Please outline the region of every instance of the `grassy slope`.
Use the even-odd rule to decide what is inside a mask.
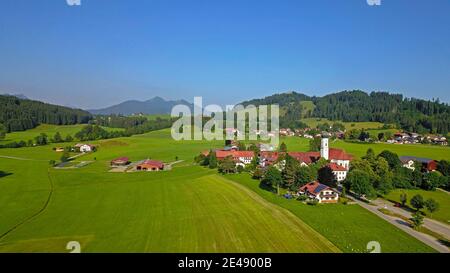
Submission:
[[[341,205],[343,204],[310,206],[302,204],[295,200],[288,200],[278,196],[259,187],[259,182],[250,178],[248,174],[243,174],[239,175],[229,175],[228,178],[239,183],[251,189],[269,201],[287,209],[299,217],[309,225],[327,238],[345,252],[365,252],[367,243],[371,241],[379,241],[383,252],[434,252],[434,250],[383,220],[357,205]]]
[[[13,252],[32,251],[65,252],[65,244],[71,240],[81,241],[84,251],[91,252],[103,251],[112,252],[124,251],[129,252],[282,252],[334,252],[339,250],[326,239],[306,225],[299,219],[286,211],[267,202],[255,194],[216,175],[216,171],[188,165],[197,152],[210,147],[212,143],[200,142],[172,142],[166,130],[130,138],[101,141],[99,151],[92,155],[83,157],[83,160],[97,158],[96,162],[84,168],[76,170],[49,170],[54,186],[54,192],[49,206],[42,214],[21,226],[2,240],[0,251]],[[48,165],[47,160],[55,155],[50,146],[32,148],[12,149],[2,149],[0,154],[27,158],[32,157],[39,161],[23,161],[0,158],[2,169],[12,174],[0,179],[0,205],[7,210],[0,216],[0,231],[5,231],[40,210],[49,194]],[[175,154],[188,161],[170,172],[125,174],[107,173],[110,158],[126,154],[134,160],[150,157],[173,162]]]
[[[3,144],[15,141],[23,141],[34,140],[35,137],[42,133],[46,133],[51,139],[57,131],[62,135],[63,139],[68,135],[74,136],[77,132],[79,132],[86,124],[69,125],[59,126],[55,125],[43,124],[32,129],[20,132],[14,132],[7,134],[5,139],[0,141],[0,144]],[[102,127],[109,131],[119,131],[124,129],[118,128],[114,128]]]
[[[312,128],[316,128],[316,126],[320,124],[327,123],[331,125],[336,122],[343,123],[347,130],[356,129],[377,129],[383,126],[383,124],[378,122],[351,122],[331,121],[330,120],[323,118],[305,118],[300,120]]]
[[[79,170],[50,170],[50,176],[55,185],[55,193],[47,210],[37,218],[18,229],[0,243],[13,243],[2,247],[3,251],[29,251],[40,249],[51,251],[64,251],[63,245],[69,240],[77,240],[87,245],[85,251],[240,251],[320,251],[334,250],[324,242],[321,246],[304,245],[307,240],[301,233],[307,232],[308,228],[293,220],[280,209],[266,215],[261,209],[267,210],[267,204],[262,203],[249,193],[228,184],[222,179],[214,175],[216,171],[190,166],[193,157],[200,151],[221,146],[223,141],[209,142],[200,141],[178,142],[171,140],[169,129],[133,137],[95,142],[100,145],[97,153],[85,156],[79,160],[97,160],[93,164]],[[0,159],[1,168],[13,174],[0,179],[0,187],[3,186],[0,196],[0,205],[19,212],[3,214],[0,218],[0,227],[4,230],[38,210],[47,196],[48,191],[33,191],[35,187],[48,189],[49,182],[45,177],[49,159],[61,156],[51,150],[51,146],[1,150],[0,155],[14,156],[42,160],[33,162]],[[379,220],[359,210],[352,214],[354,208],[339,206],[324,207],[325,217],[317,217],[317,212],[301,205],[301,213],[289,209],[345,252],[362,251],[370,236],[364,230],[370,225],[373,234],[393,234],[402,238],[405,244],[395,246],[386,241],[386,251],[427,251],[422,245],[417,245],[416,240],[401,233],[393,227],[378,227]],[[169,173],[121,174],[107,172],[109,160],[119,156],[128,156],[133,160],[149,157],[167,162],[174,161],[175,156],[186,161]],[[287,222],[296,235],[285,232],[279,222]],[[346,222],[354,222],[355,213],[359,223],[346,228],[339,227]],[[301,138],[289,138],[303,148],[307,148],[308,142],[297,143]],[[16,202],[10,194],[23,198],[22,202]],[[255,213],[262,215],[256,219],[248,219]],[[39,197],[25,195],[33,192],[40,193]],[[255,235],[264,237],[264,242],[255,239]],[[211,239],[203,238],[211,230]],[[352,236],[339,236],[351,232]],[[294,144],[287,145],[292,151]],[[296,242],[290,245],[286,240]],[[333,234],[327,229],[335,229]],[[294,202],[291,207],[300,204]],[[263,226],[263,231],[257,228]],[[247,247],[242,247],[244,241]],[[329,215],[340,216],[334,218]],[[226,226],[226,230],[219,227]]]
[[[409,205],[409,201],[414,195],[419,194],[423,196],[425,200],[431,198],[437,201],[440,205],[439,210],[434,213],[432,218],[440,221],[447,224],[450,224],[450,196],[448,193],[441,191],[436,191],[414,190],[402,190],[398,189],[393,191],[388,194],[385,198],[396,202],[400,202],[400,195],[403,191],[407,194],[408,200]],[[427,214],[430,214],[424,209]]]

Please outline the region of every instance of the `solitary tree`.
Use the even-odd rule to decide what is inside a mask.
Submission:
[[[229,156],[220,162],[219,167],[219,172],[226,174],[233,173],[236,171],[236,165],[234,161],[233,160],[232,156]]]
[[[71,135],[67,135],[65,139],[65,142],[72,142],[73,141],[73,137]]]
[[[412,218],[411,219],[413,226],[414,229],[419,229],[423,223],[423,221],[424,217],[419,213],[421,212],[418,212],[414,213]]]
[[[209,168],[214,169],[215,167],[216,169],[218,165],[217,161],[217,158],[215,153],[211,151],[209,155],[209,161],[208,159],[209,164]]]
[[[432,218],[433,213],[438,210],[439,210],[439,203],[433,199],[429,198],[431,199],[426,200],[424,204],[425,208],[430,212],[430,217]]]
[[[379,157],[383,157],[388,163],[390,168],[392,169],[396,169],[400,167],[401,166],[401,162],[397,154],[387,150],[385,150],[379,154]]]
[[[321,138],[314,138],[310,140],[309,146],[309,150],[312,151],[320,151],[321,142]]]
[[[69,161],[70,156],[68,152],[66,150],[61,157],[61,162],[65,162]]]
[[[370,181],[370,176],[363,171],[359,170],[354,170],[350,172],[349,172],[348,176],[345,182],[345,185],[353,192],[361,196],[363,195],[372,196],[374,195],[374,189]]]
[[[281,152],[287,152],[287,146],[284,142],[282,143],[281,144],[279,150]]]
[[[64,141],[63,140],[60,133],[58,132],[56,132],[53,138],[53,142],[55,143],[59,143]]]
[[[283,181],[281,172],[275,167],[274,166],[270,166],[267,170],[262,181],[266,186],[270,186],[271,187],[275,186],[277,189],[277,194],[279,194],[279,188]]]
[[[424,202],[423,198],[419,193],[411,198],[410,203],[414,209],[415,208],[418,211],[424,207]]]
[[[407,194],[405,193],[401,193],[400,196],[400,201],[402,205],[402,207],[406,207],[405,206],[407,202]]]
[[[332,170],[329,166],[326,166],[318,170],[318,181],[321,183],[331,187],[335,187],[337,186],[337,182],[334,174]]]

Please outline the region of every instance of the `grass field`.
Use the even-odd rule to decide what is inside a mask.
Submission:
[[[84,156],[78,160],[95,161],[89,165],[79,169],[67,170],[56,170],[49,167],[48,160],[60,158],[60,154],[54,152],[51,145],[38,147],[14,149],[0,149],[0,169],[7,174],[0,178],[0,234],[8,233],[0,238],[0,252],[66,252],[65,245],[68,241],[79,241],[84,252],[340,252],[363,252],[369,239],[382,240],[384,252],[427,252],[432,250],[358,207],[346,206],[320,206],[318,210],[282,199],[275,202],[269,198],[249,187],[238,176],[225,178],[216,174],[217,171],[191,165],[193,157],[203,150],[222,147],[224,142],[188,141],[174,142],[168,129],[137,136],[92,142],[98,145],[98,152]],[[108,173],[110,160],[120,156],[128,156],[132,160],[150,158],[167,162],[175,161],[175,157],[183,161],[170,172],[150,173]],[[298,145],[304,148],[307,142],[303,142]],[[394,237],[402,243],[394,243]]]
[[[311,206],[303,204],[295,200],[288,200],[259,187],[259,181],[253,179],[247,174],[242,174],[238,175],[229,175],[228,178],[244,185],[269,201],[282,207],[290,211],[327,238],[345,252],[366,252],[367,243],[371,241],[376,241],[380,243],[382,248],[382,252],[434,252],[434,250],[383,220],[357,205],[352,205],[334,204]]]
[[[32,129],[24,131],[8,133],[4,139],[0,140],[0,144],[4,144],[15,141],[17,142],[22,141],[34,140],[34,138],[42,133],[46,133],[49,138],[52,138],[58,131],[64,139],[68,135],[74,136],[77,132],[79,132],[86,124],[68,125],[61,126],[55,125],[43,124]],[[106,130],[111,131],[121,131],[124,129],[116,128],[102,127]]]
[[[387,200],[391,200],[400,203],[400,193],[406,193],[408,200],[407,205],[410,206],[409,200],[415,195],[418,194],[422,195],[425,200],[431,198],[437,201],[440,205],[439,210],[433,213],[432,218],[447,224],[450,224],[450,194],[446,192],[438,190],[436,191],[414,190],[402,190],[398,189],[391,192],[385,197]],[[432,217],[427,210],[423,209],[423,210],[427,215],[428,217]]]
[[[330,125],[337,122],[344,124],[347,130],[356,129],[377,129],[381,128],[384,124],[377,122],[351,122],[333,121],[323,118],[303,118],[305,119],[301,119],[301,121],[308,125],[311,128],[316,128],[316,126],[320,124],[327,123]]]
[[[414,156],[431,158],[437,160],[450,160],[450,147],[433,145],[411,144],[405,144],[401,145],[397,144],[377,143],[359,143],[347,142],[340,140],[330,141],[330,147],[343,149],[347,152],[357,157],[365,155],[368,149],[371,148],[378,154],[384,150],[389,150],[396,153],[400,156]],[[283,137],[280,141],[286,143],[289,151],[307,151],[309,148],[309,139],[297,137]]]

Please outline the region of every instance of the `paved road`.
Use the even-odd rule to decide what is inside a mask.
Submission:
[[[435,220],[427,218],[425,218],[424,221],[424,226],[429,229],[435,232],[440,234],[450,240],[450,226]],[[396,207],[390,202],[382,199],[378,199],[374,201],[373,202],[381,208],[386,208],[396,213],[404,216],[410,218],[412,217],[412,213],[402,208]]]
[[[435,238],[426,234],[417,231],[411,228],[408,223],[398,218],[386,215],[379,211],[378,210],[381,206],[376,205],[374,206],[350,197],[351,196],[346,196],[348,197],[357,203],[361,206],[366,209],[392,224],[419,240],[433,248],[438,251],[442,253],[450,253],[449,248],[442,244]]]

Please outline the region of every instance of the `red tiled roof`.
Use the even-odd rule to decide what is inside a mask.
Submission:
[[[345,151],[340,149],[330,148],[329,151],[329,159],[332,160],[352,160],[352,156],[346,153]]]
[[[331,163],[327,165],[328,167],[332,169],[332,171],[346,171],[348,170],[344,167],[335,163]]]
[[[317,195],[324,190],[328,190],[331,189],[327,186],[318,182],[312,182],[300,187],[300,191],[309,193],[316,196]]]
[[[129,158],[127,157],[122,157],[112,160],[112,162],[119,162],[123,161],[124,162],[128,162],[129,160]]]
[[[153,166],[161,169],[164,168],[164,163],[160,161],[152,160],[145,160],[144,162],[138,165],[139,166]]]
[[[216,157],[219,159],[223,159],[229,156],[232,156],[233,158],[248,157],[254,157],[254,152],[252,151],[236,151],[232,150],[228,151],[219,150],[217,151],[216,152]]]
[[[288,152],[289,155],[299,161],[308,164],[312,163],[316,161],[320,158],[320,153],[318,152]]]

